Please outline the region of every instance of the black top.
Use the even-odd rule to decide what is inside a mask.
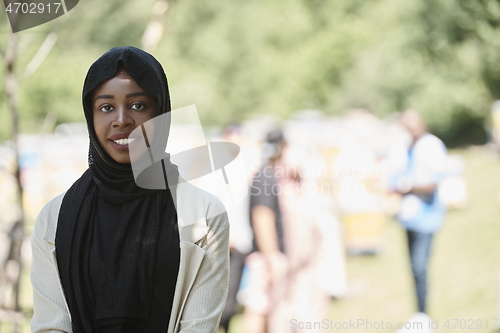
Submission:
[[[271,208],[274,212],[276,217],[275,222],[277,234],[279,250],[284,253],[284,244],[282,223],[282,219],[278,197],[280,189],[274,174],[274,169],[270,166],[262,168],[254,178],[250,192],[250,218],[253,231],[252,209],[256,206],[261,205]],[[253,251],[259,251],[258,247],[254,236],[253,245]]]
[[[148,321],[140,321],[136,323],[123,323],[120,332],[127,333],[147,332],[152,333],[158,332],[166,333],[172,307],[180,260],[179,236],[176,213],[175,209],[167,209],[163,207],[161,214],[161,218],[153,280],[153,292],[150,317]],[[92,290],[95,300],[99,284],[103,261],[109,250],[109,246],[119,224],[120,206],[97,198],[96,207],[96,213],[89,259],[89,270]],[[123,291],[131,294],[136,291]],[[90,311],[95,314],[95,308]]]

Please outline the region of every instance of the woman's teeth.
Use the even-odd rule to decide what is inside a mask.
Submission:
[[[116,144],[121,145],[128,145],[132,143],[137,139],[135,138],[123,138],[125,139],[113,140]]]

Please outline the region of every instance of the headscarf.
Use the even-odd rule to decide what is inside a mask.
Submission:
[[[136,81],[138,85],[156,98],[155,117],[164,114],[171,110],[167,79],[162,67],[154,57],[139,49],[132,47],[117,47],[108,51],[92,64],[85,79],[82,97],[84,110],[90,139],[89,156],[89,168],[71,187],[65,195],[60,209],[56,234],[56,253],[60,278],[70,313],[74,332],[111,332],[114,324],[149,319],[153,288],[153,277],[159,228],[162,208],[170,201],[175,200],[175,194],[166,189],[142,189],[135,184],[131,163],[118,163],[109,156],[100,145],[93,125],[92,93],[101,84],[116,75],[117,69],[122,67]],[[89,257],[97,197],[110,202],[121,205],[120,222],[116,233],[111,241],[109,252],[103,263],[102,274],[98,291],[92,293],[89,271]],[[170,163],[169,155],[164,153],[168,137],[169,122],[161,131],[155,131],[155,135],[160,133],[159,139],[155,140],[156,150],[162,153],[161,160],[152,167],[163,166],[170,175],[169,179],[177,179],[178,175],[177,168]]]

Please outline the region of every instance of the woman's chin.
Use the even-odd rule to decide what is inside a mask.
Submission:
[[[117,162],[123,164],[130,164],[131,162],[130,158],[126,159],[128,158],[124,158],[122,159],[113,159]]]
[[[120,153],[112,152],[111,155],[109,151],[108,154],[114,161],[115,161],[119,163],[126,164],[130,164],[131,162],[131,160],[128,151],[126,152]]]

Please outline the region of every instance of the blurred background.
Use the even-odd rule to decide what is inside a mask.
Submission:
[[[415,296],[404,230],[394,218],[401,198],[389,190],[391,151],[410,142],[408,134],[396,123],[398,113],[410,107],[419,111],[433,133],[449,148],[441,196],[449,208],[444,225],[435,236],[429,268],[428,313],[433,320],[439,320],[439,332],[471,331],[463,327],[444,327],[446,320],[466,320],[477,332],[498,332],[500,281],[500,177],[496,177],[500,164],[500,105],[494,103],[500,96],[500,0],[416,0],[258,1],[246,2],[230,1],[82,0],[71,12],[45,24],[13,35],[5,14],[0,15],[0,255],[0,332],[28,332],[32,309],[29,271],[31,252],[29,238],[37,215],[44,204],[67,189],[87,168],[88,140],[80,96],[87,69],[98,57],[112,47],[130,45],[145,49],[159,60],[168,76],[173,109],[195,103],[208,139],[221,139],[228,124],[238,124],[238,140],[245,155],[250,180],[261,164],[261,152],[267,131],[280,125],[292,152],[290,159],[301,168],[303,182],[325,189],[295,200],[304,207],[312,207],[309,199],[323,204],[308,232],[311,238],[320,239],[314,246],[317,281],[328,301],[319,317],[340,322],[359,319],[378,321],[405,322],[415,311]],[[244,332],[245,287],[249,278],[244,269],[235,315],[230,322],[229,332]],[[335,191],[335,183],[356,190],[350,193]],[[363,332],[392,332],[396,329],[372,329]]]

